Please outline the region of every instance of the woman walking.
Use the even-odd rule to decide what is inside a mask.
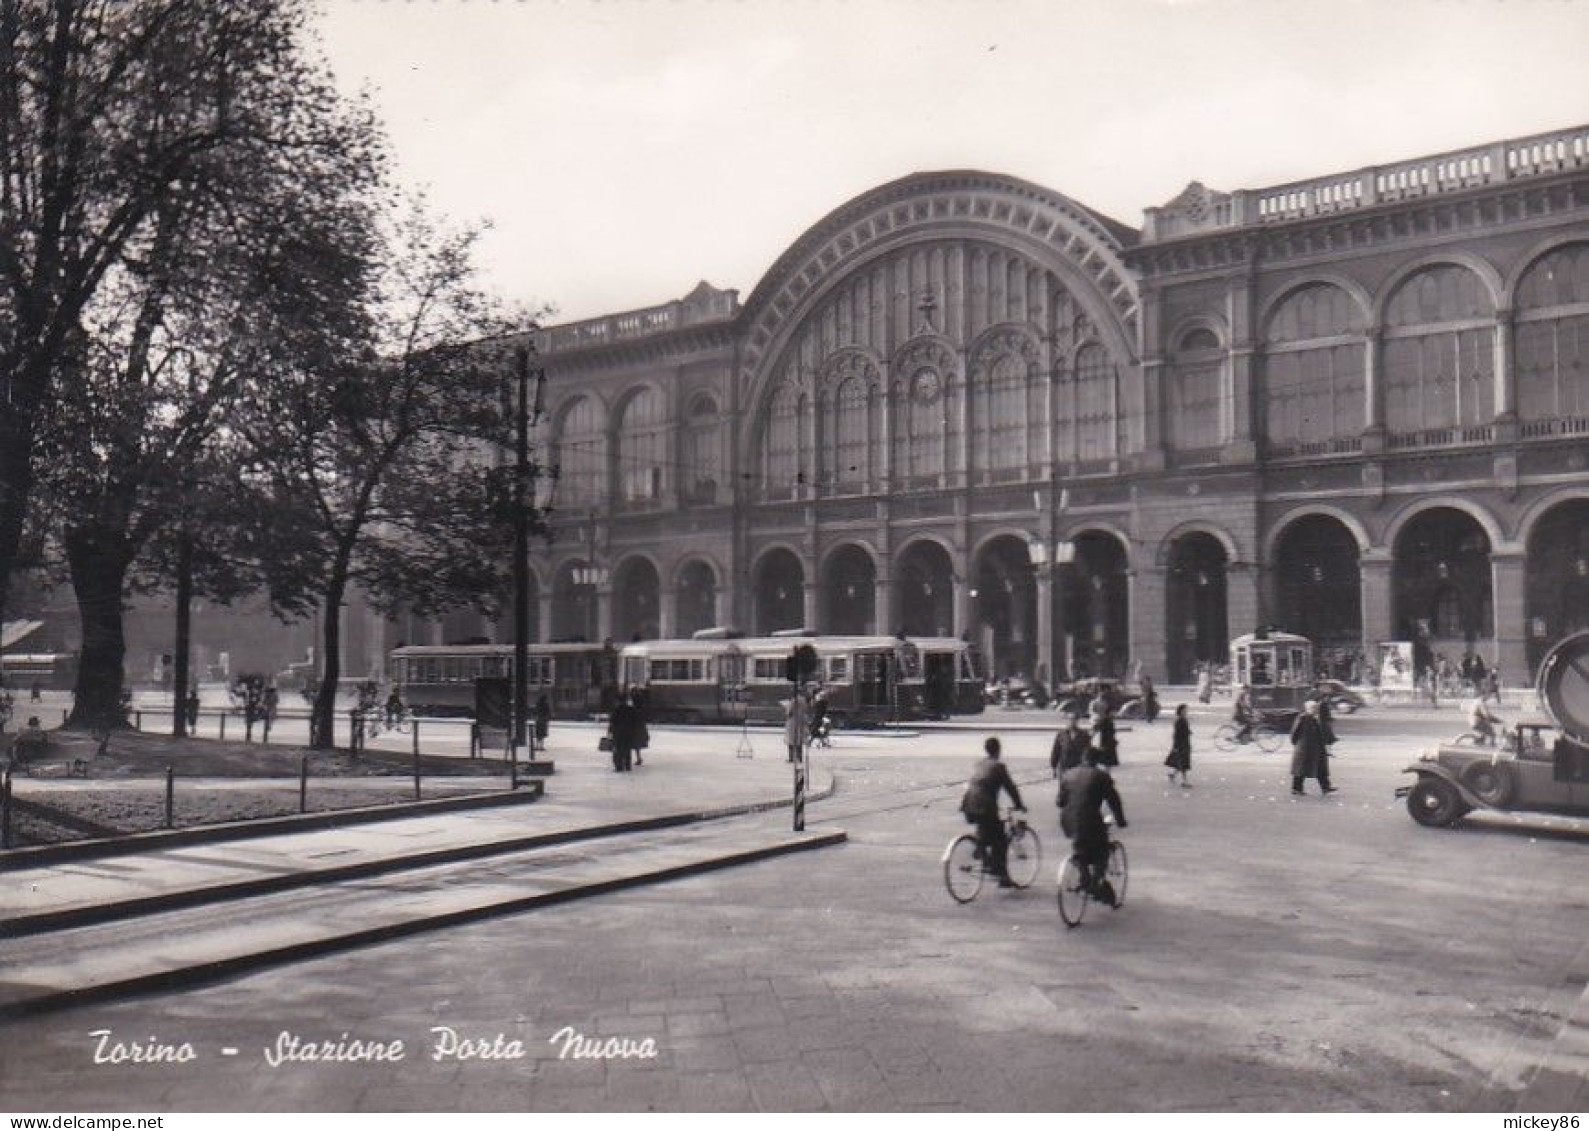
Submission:
[[[1191,766],[1191,735],[1189,722],[1186,714],[1187,708],[1185,704],[1176,706],[1171,748],[1165,762],[1169,780],[1172,784],[1179,773],[1182,788],[1191,788],[1188,776]]]

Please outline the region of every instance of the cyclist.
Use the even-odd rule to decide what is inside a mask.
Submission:
[[[1089,747],[1084,764],[1067,771],[1061,778],[1057,801],[1062,832],[1071,839],[1074,852],[1081,862],[1085,887],[1093,897],[1112,906],[1116,904],[1116,895],[1106,877],[1109,849],[1109,834],[1102,810],[1106,803],[1112,811],[1117,825],[1122,829],[1127,827],[1122,802],[1111,775],[1099,762],[1101,751]]]
[[[1504,725],[1503,720],[1489,709],[1484,699],[1480,697],[1472,700],[1469,705],[1469,725],[1476,742],[1480,745],[1496,745],[1497,728]]]
[[[1026,811],[1018,789],[1006,766],[1000,761],[1001,743],[997,737],[988,737],[984,744],[986,757],[975,766],[961,803],[962,812],[968,822],[975,824],[987,867],[998,879],[1000,888],[1011,888],[1016,886],[1008,875],[1007,866],[1008,841],[998,810],[1000,790],[1008,792],[1017,810]]]
[[[1240,743],[1251,741],[1256,717],[1253,707],[1250,688],[1244,684],[1235,700],[1233,708],[1233,721],[1238,727],[1236,741]]]

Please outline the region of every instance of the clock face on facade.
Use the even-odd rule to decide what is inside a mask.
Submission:
[[[941,387],[941,380],[938,373],[934,369],[924,368],[916,372],[912,381],[912,394],[915,399],[929,403],[936,401],[940,395]]]

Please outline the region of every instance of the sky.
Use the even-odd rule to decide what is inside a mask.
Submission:
[[[971,168],[1023,177],[1139,228],[1144,208],[1166,202],[1194,178],[1216,189],[1256,188],[1589,123],[1589,0],[483,0],[323,0],[319,48],[347,91],[368,90],[387,128],[399,177],[454,221],[492,224],[479,249],[484,282],[510,303],[551,307],[553,324],[659,304],[684,296],[701,279],[748,296],[779,255],[826,214],[873,187],[918,171]]]

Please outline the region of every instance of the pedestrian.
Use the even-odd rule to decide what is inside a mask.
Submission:
[[[41,699],[41,683],[36,679],[32,681],[30,691],[30,701],[38,703]]]
[[[615,699],[609,718],[609,735],[615,772],[629,772],[631,768],[634,736],[634,712],[627,695],[619,695]]]
[[[48,735],[42,730],[39,718],[35,716],[29,718],[25,728],[20,731],[12,742],[10,757],[10,767],[26,769],[31,763],[41,760],[48,754],[50,743]]]
[[[264,721],[267,732],[273,726],[279,702],[279,693],[275,685],[271,684],[265,690],[263,698]]]
[[[1160,705],[1154,684],[1150,676],[1144,674],[1141,678],[1141,695],[1144,718],[1150,724],[1156,720],[1160,710]]]
[[[1052,747],[1050,756],[1051,768],[1056,778],[1083,762],[1089,742],[1088,732],[1081,727],[1079,714],[1070,713],[1066,727],[1057,733]]]
[[[809,735],[809,711],[804,698],[798,690],[792,690],[790,699],[784,701],[787,760],[792,764],[802,757],[804,747]]]
[[[551,714],[551,709],[547,696],[543,693],[538,698],[534,707],[534,731],[537,744],[544,748],[548,737]]]
[[[1304,705],[1303,713],[1296,719],[1290,734],[1293,750],[1291,766],[1292,782],[1292,795],[1304,795],[1304,783],[1307,778],[1315,778],[1319,783],[1322,795],[1336,792],[1330,781],[1328,764],[1331,736],[1318,714],[1318,701],[1309,699]]]
[[[1211,703],[1213,680],[1212,667],[1208,664],[1199,665],[1197,681],[1197,695],[1200,702],[1206,704]]]
[[[631,693],[631,725],[633,737],[634,766],[643,764],[642,752],[649,746],[649,731],[647,723],[647,713],[645,691],[637,690]]]
[[[1092,745],[1098,752],[1097,764],[1106,767],[1115,767],[1119,766],[1118,747],[1114,719],[1106,705],[1101,713],[1095,717],[1092,733]]]
[[[1171,748],[1165,762],[1168,772],[1169,780],[1173,783],[1178,772],[1182,788],[1190,788],[1189,773],[1191,766],[1191,733],[1185,703],[1176,706]]]
[[[186,702],[186,707],[188,718],[188,726],[190,732],[196,729],[201,702],[198,690],[196,688],[189,691]]]

